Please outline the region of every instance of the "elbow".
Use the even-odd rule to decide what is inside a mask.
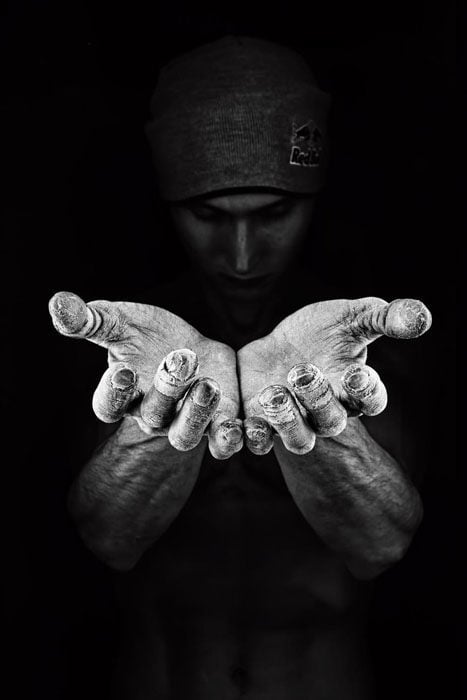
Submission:
[[[358,580],[371,580],[377,577],[385,571],[395,565],[403,559],[410,545],[410,541],[405,541],[393,542],[390,546],[380,547],[378,551],[370,552],[366,552],[364,556],[352,557],[346,561],[347,567],[352,575]]]
[[[140,555],[137,556],[126,553],[97,549],[91,549],[91,550],[99,560],[114,571],[121,573],[127,573],[135,568],[140,559]]]
[[[354,577],[360,580],[372,580],[401,561],[406,555],[415,534],[423,518],[423,506],[419,494],[415,491],[413,502],[404,519],[403,524],[399,523],[385,536],[383,541],[375,542],[365,550],[363,556],[353,557],[346,562],[348,568]]]
[[[97,559],[107,566],[117,572],[129,572],[136,566],[141,557],[143,552],[138,550],[134,542],[129,542],[128,538],[116,535],[110,532],[109,524],[105,519],[83,509],[80,500],[77,496],[76,491],[72,488],[69,494],[67,506],[69,514],[82,541],[88,550],[92,552]]]
[[[110,536],[97,536],[83,528],[78,528],[82,540],[88,549],[104,564],[116,572],[127,573],[136,567],[141,557],[143,552],[137,551],[129,546],[127,542],[119,541],[115,538]]]

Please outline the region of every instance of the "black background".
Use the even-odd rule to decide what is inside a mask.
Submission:
[[[143,131],[159,65],[180,51],[228,33],[254,34],[293,45],[309,57],[322,87],[332,94],[333,166],[322,209],[321,234],[310,246],[310,264],[326,271],[353,295],[421,298],[433,310],[434,327],[417,345],[404,350],[421,370],[414,382],[424,384],[416,438],[424,443],[430,456],[421,488],[426,516],[406,558],[378,580],[370,633],[381,698],[414,698],[432,694],[457,697],[456,631],[459,614],[454,425],[456,410],[455,338],[457,326],[458,253],[454,246],[453,184],[456,141],[453,107],[454,73],[454,16],[449,3],[375,4],[372,11],[349,2],[344,10],[335,4],[279,2],[264,8],[240,1],[221,11],[215,3],[133,3],[117,8],[108,2],[12,2],[2,27],[5,156],[3,270],[7,284],[2,311],[5,355],[2,398],[9,422],[3,439],[8,457],[3,467],[4,553],[10,671],[15,684],[29,697],[59,698],[106,697],[106,681],[119,629],[110,573],[84,549],[66,515],[66,494],[74,472],[91,444],[96,425],[91,415],[90,396],[105,365],[105,354],[93,345],[64,340],[53,331],[47,312],[47,301],[56,290],[69,289],[85,298],[134,299],[139,290],[174,276],[172,261],[178,250],[156,199],[150,158]]]

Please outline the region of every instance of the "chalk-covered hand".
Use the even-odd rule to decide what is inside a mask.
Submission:
[[[355,300],[334,300],[308,305],[283,320],[270,335],[247,345],[238,352],[241,392],[245,416],[244,426],[247,446],[257,454],[264,454],[272,448],[274,429],[288,450],[297,454],[307,453],[314,447],[316,435],[327,436],[337,435],[345,429],[348,415],[365,414],[371,416],[383,411],[387,402],[386,389],[375,370],[366,365],[367,345],[383,335],[399,339],[416,338],[428,330],[431,324],[431,314],[424,304],[418,300],[400,299],[388,303],[379,298],[369,297]]]
[[[108,423],[116,422],[125,415],[133,415],[142,430],[151,434],[166,436],[174,448],[185,451],[195,447],[207,431],[210,451],[215,458],[224,459],[241,449],[243,440],[241,421],[237,418],[239,409],[239,396],[235,352],[228,346],[204,337],[194,328],[179,317],[161,308],[129,302],[94,301],[87,304],[79,297],[69,292],[59,292],[49,301],[49,310],[56,330],[66,336],[86,339],[108,349],[108,368],[102,377],[93,397],[93,407],[98,419]]]

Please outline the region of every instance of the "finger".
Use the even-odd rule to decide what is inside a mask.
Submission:
[[[298,400],[305,409],[310,418],[310,422],[317,435],[328,437],[337,435],[345,429],[347,422],[347,413],[345,409],[336,397],[328,380],[318,367],[310,363],[301,363],[294,366],[288,374],[288,382]]]
[[[58,292],[49,300],[49,310],[53,324],[57,331],[63,335],[78,338],[85,338],[107,348],[111,343],[120,339],[123,331],[123,323],[119,314],[113,306],[112,302],[98,301],[87,304],[78,296],[70,292]]]
[[[263,409],[269,423],[277,432],[281,438],[287,450],[296,454],[304,454],[312,450],[317,436],[304,419],[294,399],[286,387],[278,385],[272,385],[263,390],[258,398],[259,402]]]
[[[113,423],[121,419],[124,415],[130,402],[134,398],[137,380],[136,372],[123,362],[121,362],[108,369],[104,373],[93,395],[92,404],[94,412],[99,419],[106,423]]]
[[[209,428],[208,434],[210,451],[213,457],[220,460],[226,459],[242,449],[243,443],[243,434],[242,423],[240,419],[230,419],[222,415],[214,418]]]
[[[188,349],[180,349],[171,352],[164,358],[158,368],[152,385],[146,394],[141,404],[140,413],[143,421],[152,428],[159,428],[169,425],[175,416],[177,404],[193,382],[198,371],[198,360],[196,354]]]
[[[173,447],[182,451],[187,451],[194,448],[200,441],[218,405],[220,397],[220,390],[217,382],[208,378],[198,380],[193,384],[184,400],[181,408],[171,425],[168,432],[168,438]]]
[[[377,372],[368,365],[350,365],[346,370],[342,378],[342,383],[345,394],[344,395],[349,405],[364,414],[369,416],[373,416],[382,412],[385,408],[387,404],[387,391]]]
[[[381,335],[399,339],[410,339],[419,337],[430,328],[432,321],[431,313],[421,301],[412,299],[399,299],[388,303],[378,298],[359,299],[362,307],[356,314],[352,324],[355,332],[364,337],[370,342]]]
[[[265,455],[273,448],[273,431],[269,423],[264,418],[253,416],[245,419],[244,423],[245,441],[247,447],[253,454],[260,455]]]
[[[243,430],[242,421],[237,418],[238,412],[238,402],[222,393],[221,394],[218,406],[214,414],[208,431],[209,447],[211,454],[217,459],[226,459],[230,457],[235,453],[241,450],[243,443]]]

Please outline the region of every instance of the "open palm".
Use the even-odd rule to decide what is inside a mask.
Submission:
[[[313,447],[315,435],[336,435],[345,428],[347,415],[361,412],[372,416],[384,410],[387,400],[386,389],[375,371],[366,365],[368,344],[383,335],[401,339],[418,337],[431,326],[431,315],[427,308],[418,300],[402,299],[388,303],[379,298],[369,297],[356,300],[334,300],[308,305],[283,320],[270,335],[249,344],[239,351],[239,362],[241,391],[247,426],[255,423],[256,440],[264,439],[269,450],[272,444],[264,420],[274,427],[291,451],[306,452]],[[264,447],[254,445],[247,439],[248,446],[259,453],[264,452]]]
[[[49,306],[55,328],[64,335],[86,339],[108,349],[108,370],[103,376],[94,396],[93,404],[97,417],[107,422],[113,422],[128,414],[133,415],[143,429],[168,435],[178,449],[191,449],[194,438],[200,438],[200,424],[203,429],[210,423],[210,449],[219,459],[231,455],[231,445],[240,450],[241,427],[238,419],[239,397],[235,353],[227,345],[205,338],[196,329],[179,317],[159,307],[127,302],[94,301],[87,304],[76,295],[61,291],[51,299]],[[184,436],[195,420],[195,435],[184,441]],[[195,410],[190,404],[189,399],[195,399]]]

